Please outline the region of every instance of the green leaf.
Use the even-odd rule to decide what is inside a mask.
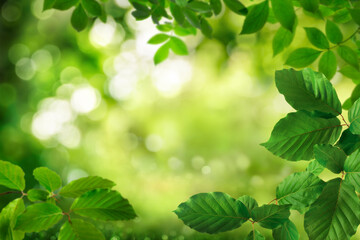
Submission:
[[[179,55],[188,55],[188,52],[186,44],[180,39],[176,37],[171,37],[169,42],[171,50],[176,54]]]
[[[201,18],[200,23],[200,29],[203,34],[207,37],[210,38],[212,37],[212,28],[205,18]]]
[[[257,32],[262,29],[266,22],[269,14],[269,4],[268,0],[266,0],[262,2],[253,6],[249,11],[245,19],[245,21],[242,29],[241,34],[249,34]]]
[[[280,26],[274,37],[272,42],[273,56],[275,56],[279,53],[283,51],[284,49],[290,45],[294,37],[294,34],[288,30]]]
[[[38,201],[46,201],[49,195],[49,192],[39,189],[31,189],[27,192],[27,196],[29,200],[33,202]]]
[[[71,18],[71,23],[74,29],[75,29],[80,32],[86,28],[88,22],[88,18],[81,4],[79,4],[73,12]]]
[[[292,113],[290,113],[276,124],[271,134],[271,136],[267,143],[260,144],[263,146],[275,155],[292,161],[305,160],[309,160],[313,158],[313,147],[317,144],[328,143],[333,144],[338,138],[341,132],[342,126],[341,128],[340,121],[336,118],[326,119],[312,116],[310,113],[303,111]]]
[[[157,34],[152,37],[148,42],[150,44],[159,44],[164,42],[168,40],[170,36],[166,34],[164,34],[160,33],[162,34]]]
[[[242,15],[246,15],[248,12],[247,8],[238,0],[224,0],[225,5],[232,11],[237,14]]]
[[[355,23],[356,22],[359,26],[360,24],[360,9],[358,8],[354,8],[352,9],[348,9],[349,12],[351,16]]]
[[[54,225],[61,220],[63,216],[62,211],[59,207],[50,203],[38,203],[29,206],[17,219],[15,229],[24,231],[25,232],[38,232],[46,230]]]
[[[343,171],[344,165],[344,163],[347,157],[345,153],[345,152],[338,148],[329,144],[322,144],[314,146],[314,151],[315,159],[323,166],[327,168],[331,171],[335,173],[339,173]]]
[[[65,197],[74,198],[78,197],[87,192],[96,189],[100,188],[101,189],[109,189],[117,185],[113,182],[107,179],[102,178],[97,176],[87,176],[89,177],[84,177],[73,181],[71,182],[60,190],[59,194]]]
[[[351,79],[355,80],[355,83],[360,83],[360,72],[355,68],[352,66],[348,65],[343,67],[338,71],[341,73],[345,76]]]
[[[36,168],[33,172],[33,174],[36,180],[49,191],[52,192],[55,190],[56,190],[62,186],[62,182],[60,176],[55,172],[45,167],[38,167],[40,168]]]
[[[299,240],[300,236],[294,223],[289,220],[288,220],[278,228],[273,230],[273,236],[274,240]]]
[[[200,28],[200,21],[198,17],[193,11],[186,9],[184,9],[183,12],[187,20],[190,24],[196,28]]]
[[[185,21],[185,16],[180,7],[172,2],[170,2],[169,5],[170,7],[170,11],[173,16],[177,22],[181,25],[183,25]]]
[[[169,53],[170,45],[169,43],[166,43],[160,47],[157,51],[154,56],[154,61],[155,65],[156,65],[164,61],[168,57]]]
[[[78,4],[80,0],[56,0],[52,7],[52,8],[60,10],[66,10],[72,7],[77,5]]]
[[[248,234],[248,235],[245,240],[265,240],[265,238],[258,230],[254,230],[252,231]]]
[[[299,172],[292,174],[283,180],[278,186],[276,190],[276,197],[280,205],[291,204],[291,209],[297,210],[301,213],[317,199],[321,192],[325,184],[321,179],[309,172]]]
[[[4,186],[11,189],[14,189],[22,191],[25,189],[25,182],[24,175],[25,175],[23,171],[20,167],[9,162],[0,160],[0,185]]]
[[[175,2],[178,6],[183,7],[185,7],[187,5],[188,1],[186,0],[175,0]]]
[[[220,0],[210,0],[210,5],[212,8],[215,15],[217,15],[221,13],[222,5]]]
[[[348,115],[348,116],[350,123],[350,128],[349,126],[350,131],[354,134],[360,134],[360,99],[357,99],[349,110]]]
[[[341,104],[335,90],[330,82],[325,78],[323,74],[316,72],[309,68],[305,69],[300,71],[296,71],[292,69],[285,69],[277,71],[276,70],[275,77],[276,86],[281,94],[283,94],[286,100],[294,109],[298,110],[317,111],[331,114],[335,116],[339,115],[342,111]]]
[[[56,0],[44,0],[43,9],[43,11],[47,10],[52,8]]]
[[[265,228],[272,229],[276,228],[287,221],[290,215],[290,205],[281,205],[270,204],[266,205],[262,205],[264,206],[254,208],[251,213],[252,219],[263,227]]]
[[[309,210],[305,215],[304,224],[305,229],[310,239],[315,240],[333,240],[331,239],[341,240],[350,239],[350,236],[354,235],[360,222],[360,202],[356,194],[352,185],[338,178],[336,178],[326,183],[326,184],[320,196],[311,206]]]
[[[321,57],[319,63],[319,72],[323,73],[326,77],[327,79],[331,80],[335,74],[337,69],[337,62],[335,54],[332,51],[328,50],[330,51],[326,51]]]
[[[340,43],[343,39],[343,36],[341,31],[337,25],[333,22],[329,20],[327,20],[326,23],[326,34],[329,41],[335,44],[336,44]]]
[[[252,217],[251,216],[251,211],[256,207],[258,207],[258,205],[257,201],[253,198],[249,196],[245,195],[240,197],[235,201],[239,201],[243,203],[247,209],[248,213],[248,216]]]
[[[333,15],[333,21],[337,23],[346,23],[350,21],[351,21],[352,18],[347,8],[343,8],[343,9],[336,10],[336,11]]]
[[[200,232],[206,232],[211,234],[216,233],[223,232],[235,229],[239,227],[248,220],[249,216],[246,206],[241,202],[234,199],[226,193],[216,192],[210,193],[201,193],[194,195],[187,201],[180,204],[174,212],[177,214],[178,218],[182,220],[184,224]]]
[[[358,135],[352,134],[350,130],[348,129],[346,129],[342,134],[340,139],[337,143],[336,146],[340,148],[348,155],[349,155],[359,148],[360,148],[360,135]]]
[[[88,222],[86,222],[80,219],[71,219],[71,225],[68,221],[64,223],[60,230],[59,236],[59,240],[105,240],[105,238],[103,234],[92,224]]]
[[[208,4],[204,2],[196,1],[192,1],[187,4],[187,6],[188,8],[194,11],[202,13],[211,12],[212,10],[211,6]]]
[[[292,0],[271,0],[272,8],[273,11],[275,16],[283,27],[292,32],[293,32],[294,27],[296,18],[296,15],[293,7]]]
[[[299,48],[290,53],[289,57],[288,58],[285,63],[287,65],[297,68],[303,68],[309,65],[315,61],[318,57],[320,54],[322,52],[311,48]]]
[[[173,26],[170,24],[158,24],[160,25],[156,25],[156,27],[159,31],[164,32],[169,32],[173,30]]]
[[[24,201],[20,198],[18,198],[9,203],[8,205],[3,208],[0,214],[0,239],[3,240],[22,240],[24,237],[24,232],[20,231],[14,230],[16,219],[25,209]]]
[[[351,154],[346,160],[345,162],[344,169],[346,173],[345,180],[352,184],[357,192],[360,192],[360,163],[359,159],[360,155],[360,150],[357,150]]]
[[[149,10],[144,11],[140,10],[136,10],[132,12],[131,11],[132,16],[137,20],[139,20],[137,21],[143,20],[149,17],[151,13],[151,11]]]
[[[96,16],[98,17],[102,15],[102,8],[100,4],[95,0],[81,0],[81,2],[84,8],[89,15]]]
[[[324,33],[319,30],[319,29],[311,27],[312,28],[308,28],[307,27],[303,28],[305,29],[307,37],[311,43],[312,44],[316,47],[322,49],[328,49],[329,47],[329,43]]]
[[[311,161],[306,169],[306,171],[311,173],[316,176],[317,176],[321,173],[323,172],[324,168],[318,161],[314,160],[312,161]]]
[[[358,56],[357,56],[356,52],[349,47],[348,46],[340,45],[337,50],[339,55],[343,60],[351,65],[357,69],[359,68],[358,60]]]
[[[71,210],[75,213],[82,216],[102,220],[128,220],[137,217],[132,207],[129,203],[127,199],[123,198],[119,192],[113,190],[103,189],[95,189],[84,194],[75,200],[71,206]]]
[[[318,11],[319,7],[319,0],[300,0],[300,4],[305,10],[310,12],[315,13]]]

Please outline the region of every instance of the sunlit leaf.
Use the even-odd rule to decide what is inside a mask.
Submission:
[[[33,202],[38,201],[46,201],[49,195],[49,192],[45,191],[41,189],[31,189],[27,192],[27,196],[29,200]]]
[[[294,34],[288,30],[280,26],[274,37],[272,42],[273,56],[275,56],[279,53],[283,51],[284,49],[290,45],[294,37]]]
[[[70,224],[68,221],[64,223],[60,230],[59,235],[59,240],[105,240],[105,238],[103,234],[92,224],[88,222],[86,222],[80,219],[72,219]]]
[[[56,190],[61,187],[62,183],[60,176],[55,172],[45,167],[38,167],[40,168],[36,168],[33,172],[33,174],[36,180],[49,191],[52,192],[55,190]]]
[[[258,230],[254,230],[252,231],[251,231],[245,239],[246,240],[265,240],[265,238]]]
[[[304,224],[305,229],[310,239],[315,240],[333,240],[331,239],[343,240],[350,239],[351,236],[355,234],[357,228],[360,222],[360,202],[354,190],[354,187],[346,181],[341,180],[340,178],[336,178],[326,183],[326,184],[320,196],[311,206],[309,210],[305,215]]]
[[[23,200],[23,199],[18,198],[20,199],[16,199],[11,202],[1,210],[0,217],[0,239],[3,240],[22,240],[24,237],[24,232],[16,230],[14,230],[16,219],[25,209],[25,206]]]
[[[150,44],[159,44],[164,42],[168,40],[170,36],[166,34],[157,34],[152,37],[151,38],[148,42]]]
[[[193,196],[185,202],[181,203],[175,211],[174,211],[181,220],[188,226],[200,232],[215,233],[227,231],[240,227],[249,217],[248,211],[245,205],[241,202],[234,199],[226,193],[214,192],[212,193],[200,193]]]
[[[84,194],[75,200],[71,206],[71,210],[75,213],[82,216],[96,219],[105,220],[128,220],[137,217],[132,207],[129,203],[127,199],[123,198],[119,192],[111,190],[105,189],[95,189]]]
[[[289,57],[288,58],[285,63],[286,64],[293,67],[298,68],[303,68],[309,65],[315,61],[319,56],[321,52],[321,51],[316,50],[311,48],[299,48],[290,53]]]
[[[249,34],[254,33],[260,30],[265,24],[267,20],[269,12],[269,4],[268,0],[266,0],[262,2],[253,6],[249,11],[245,19],[241,34]]]
[[[318,66],[319,72],[320,72],[324,74],[328,80],[331,80],[335,74],[337,69],[337,62],[335,54],[332,51],[328,50],[330,51],[326,51],[321,57],[319,63],[319,68]]]
[[[20,167],[9,162],[0,160],[0,185],[4,186],[8,188],[23,191],[25,187],[25,182],[24,175],[25,175],[23,171]]]
[[[323,173],[324,168],[325,167],[321,165],[318,161],[314,160],[310,162],[306,169],[306,171],[311,173],[316,176],[318,176],[322,171]]]
[[[336,44],[340,43],[343,39],[343,36],[341,31],[338,26],[338,25],[333,22],[329,20],[327,20],[326,23],[326,35],[329,41],[335,44]]]
[[[272,9],[273,11],[275,16],[283,27],[292,32],[295,24],[296,16],[292,2],[292,0],[271,0]]]
[[[154,61],[155,65],[156,65],[162,62],[167,59],[168,55],[169,55],[169,51],[170,47],[169,43],[166,43],[160,47],[157,51],[154,56]]]

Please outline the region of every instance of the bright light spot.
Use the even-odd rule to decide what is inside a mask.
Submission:
[[[203,157],[199,156],[194,156],[196,157],[193,157],[191,162],[194,169],[201,169],[205,163],[205,161]]]
[[[245,155],[241,154],[236,160],[236,164],[237,166],[240,170],[244,170],[248,169],[250,165],[250,161],[248,157]]]
[[[157,135],[153,134],[147,137],[145,143],[147,149],[152,152],[157,152],[162,149],[163,145],[163,141],[161,137]]]
[[[123,8],[127,8],[131,7],[131,5],[129,1],[127,0],[115,0],[115,2],[119,7]]]
[[[41,104],[41,110],[33,116],[32,127],[32,131],[35,136],[40,139],[45,140],[50,138],[60,132],[64,124],[72,120],[73,116],[70,106],[68,102],[64,100],[55,100],[51,98],[49,99],[45,99]]]
[[[63,83],[75,82],[73,81],[82,77],[82,75],[79,69],[75,67],[72,67],[70,66],[61,71],[60,77],[60,81]]]
[[[40,71],[45,71],[49,69],[52,66],[53,62],[51,54],[47,51],[47,50],[41,49],[37,51],[32,55],[32,59],[36,65],[36,68]]]
[[[250,184],[253,186],[260,186],[264,184],[264,181],[262,177],[256,175],[252,177],[250,181]]]
[[[90,112],[96,108],[99,105],[100,101],[99,93],[93,88],[89,86],[84,86],[75,90],[71,97],[71,105],[74,110],[75,111],[81,114],[85,114]]]
[[[36,72],[36,66],[34,62],[34,61],[29,58],[22,58],[17,62],[15,67],[15,71],[18,77],[24,80],[29,80],[34,77],[34,76]]]
[[[183,163],[181,160],[175,157],[171,157],[170,159],[169,157],[168,163],[169,167],[174,170],[179,170],[183,169],[184,164]]]
[[[152,75],[153,79],[153,83],[160,93],[166,97],[173,97],[177,95],[180,91],[183,85],[191,79],[192,71],[192,67],[189,62],[182,59],[178,59],[176,60],[168,60],[164,62],[160,65],[156,67]]]
[[[81,134],[78,128],[74,126],[69,124],[69,125],[64,126],[58,134],[57,138],[59,142],[63,145],[68,148],[75,148],[79,146],[81,138]]]
[[[45,11],[43,11],[43,0],[35,0],[33,3],[31,8],[33,15],[39,19],[46,19],[53,15],[54,11],[54,9],[49,9]]]
[[[97,19],[94,24],[89,34],[90,41],[95,47],[99,46],[104,47],[111,43],[113,39],[115,33],[116,27],[116,23],[110,18],[108,18],[107,23],[104,23]]]
[[[71,170],[70,170],[67,177],[67,181],[68,183],[72,181],[76,180],[83,177],[87,177],[88,175],[89,174],[84,171],[80,169],[73,169]]]
[[[203,166],[201,170],[203,175],[207,175],[211,173],[211,169],[210,166],[204,166],[204,168]]]
[[[137,77],[132,74],[123,73],[117,75],[113,78],[110,80],[109,87],[109,91],[111,96],[115,99],[120,100],[124,100],[128,98],[129,98],[135,87],[137,82]]]

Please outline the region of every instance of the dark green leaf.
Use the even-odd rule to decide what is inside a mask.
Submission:
[[[279,53],[283,51],[284,49],[290,45],[294,37],[294,34],[288,30],[280,26],[274,37],[272,42],[273,56],[275,56]]]
[[[276,124],[271,134],[271,136],[268,142],[261,144],[271,152],[277,156],[293,161],[304,160],[309,160],[313,158],[313,148],[316,144],[327,143],[333,144],[338,138],[341,132],[342,126],[341,128],[340,121],[336,118],[326,119],[312,116],[307,112],[303,111],[299,111],[294,113],[290,113]]]
[[[314,160],[312,161],[311,161],[306,169],[306,171],[311,173],[316,176],[318,176],[322,171],[323,173],[324,168],[318,161]]]
[[[186,44],[180,39],[176,37],[171,37],[169,42],[171,50],[176,54],[179,55],[188,55],[188,52]]]
[[[247,209],[249,214],[250,215],[247,215],[251,217],[251,213],[252,209],[255,209],[253,208],[258,207],[258,205],[257,201],[253,198],[249,196],[245,195],[240,197],[235,201],[240,201],[244,204]]]
[[[306,32],[307,37],[312,44],[316,47],[322,49],[328,49],[329,47],[329,43],[324,33],[319,30],[319,29],[312,27],[310,28],[304,28]]]
[[[226,193],[216,192],[210,193],[200,193],[192,196],[188,201],[181,203],[175,211],[174,211],[181,220],[188,226],[200,232],[217,233],[231,230],[240,227],[249,217],[247,209],[243,203],[234,199]]]
[[[139,20],[143,20],[149,17],[151,13],[149,9],[149,11],[144,11],[136,10],[132,12],[131,13],[135,19],[139,21]]]
[[[274,240],[297,240],[301,237],[300,236],[294,223],[289,220],[288,220],[278,228],[273,230],[273,236]]]
[[[0,239],[3,240],[22,240],[24,237],[24,232],[16,230],[14,230],[16,219],[25,209],[25,207],[24,203],[22,199],[18,198],[19,199],[16,199],[11,202],[1,210],[0,217]]]
[[[88,22],[88,18],[81,4],[79,4],[73,12],[71,18],[71,23],[74,29],[78,30],[76,31],[81,31],[85,29],[86,27]]]
[[[360,148],[360,135],[352,134],[350,130],[351,129],[346,129],[342,134],[340,139],[337,143],[336,146],[340,148],[348,155],[352,154],[353,152],[359,148]]]
[[[52,8],[62,10],[66,10],[72,7],[77,5],[78,4],[80,0],[56,0],[52,7]]]
[[[238,0],[224,0],[225,5],[232,11],[237,14],[242,15],[246,15],[248,12],[247,8]]]
[[[183,12],[187,20],[190,24],[196,28],[200,28],[200,21],[198,17],[193,11],[186,9],[185,8]]]
[[[275,16],[283,27],[292,32],[295,24],[296,16],[295,12],[293,7],[292,0],[271,0],[272,8],[273,11]]]
[[[326,77],[327,79],[331,80],[335,74],[337,69],[337,63],[335,54],[332,51],[328,50],[330,51],[326,51],[321,57],[319,63],[319,72],[323,73]]]
[[[194,11],[202,13],[208,12],[212,11],[212,9],[210,5],[204,2],[196,1],[192,1],[187,4],[187,7]]]
[[[62,211],[59,207],[50,203],[39,203],[28,206],[24,213],[19,216],[16,223],[15,229],[24,231],[25,232],[37,232],[41,231],[46,230],[54,225],[61,220],[63,216]]]
[[[105,238],[101,232],[92,224],[88,222],[86,222],[80,219],[71,219],[71,225],[68,221],[64,223],[60,230],[59,236],[59,240],[105,240]]]
[[[353,20],[359,25],[360,25],[360,9],[358,8],[354,9],[356,8],[352,9],[348,9],[349,12]]]
[[[351,99],[352,98],[347,98],[349,99],[345,100],[342,106],[343,109],[345,110],[349,110],[351,107],[353,103]]]
[[[47,10],[52,8],[56,0],[44,0],[43,9],[43,11]]]
[[[314,13],[316,13],[319,8],[319,0],[300,0],[300,3],[303,8],[307,11]]]
[[[326,34],[329,41],[335,44],[336,44],[340,43],[343,39],[343,36],[341,31],[337,25],[333,22],[329,20],[327,20],[326,23]]]
[[[155,65],[156,65],[164,61],[168,57],[169,53],[170,45],[169,43],[166,43],[160,47],[157,51],[154,56],[154,61]]]
[[[249,34],[254,33],[262,29],[266,22],[269,14],[269,5],[268,0],[266,0],[262,2],[253,6],[249,11],[249,12],[246,17],[245,20],[241,34]]]
[[[170,3],[170,11],[173,16],[177,22],[181,25],[183,25],[185,20],[185,17],[184,13],[183,13],[181,8],[177,5],[171,2]]]
[[[0,185],[4,186],[8,188],[23,191],[25,187],[25,182],[24,175],[25,175],[23,171],[20,167],[9,162],[0,160]]]
[[[358,57],[355,51],[349,47],[347,46],[342,45],[338,47],[338,53],[341,58],[346,62],[348,63],[357,69],[359,68]]]
[[[148,42],[150,44],[159,44],[164,42],[168,40],[169,39],[169,35],[165,34],[157,34],[153,36]]]
[[[61,187],[62,183],[60,176],[55,172],[45,167],[38,167],[40,168],[36,168],[33,172],[33,174],[36,180],[49,191],[52,192],[55,190],[56,190]]]
[[[317,111],[325,113],[329,113],[335,116],[341,114],[342,110],[340,101],[335,90],[330,82],[325,78],[323,74],[316,72],[309,68],[300,71],[296,71],[292,69],[285,69],[277,71],[276,70],[275,77],[276,86],[281,94],[283,94],[286,100],[294,109],[298,110]]]
[[[290,175],[281,182],[278,186],[276,190],[276,197],[280,205],[291,204],[291,209],[297,210],[301,213],[317,199],[321,192],[325,184],[321,179],[309,172],[299,172]]]
[[[203,34],[207,37],[210,38],[212,37],[212,28],[205,18],[201,18],[200,23],[200,29]]]
[[[360,99],[357,99],[349,110],[348,115],[348,116],[350,123],[350,128],[349,126],[350,131],[354,134],[360,134]]]
[[[281,205],[281,206],[273,204],[270,204],[266,205],[262,205],[264,206],[254,208],[251,213],[252,219],[263,227],[265,228],[272,229],[276,228],[287,221],[290,215],[290,205]]]
[[[272,24],[278,23],[278,21],[275,16],[273,12],[272,8],[269,8],[269,13],[267,21],[268,22]],[[282,28],[281,25],[280,27]]]
[[[212,8],[215,15],[216,15],[220,14],[222,7],[221,1],[219,0],[210,0],[210,5]]]
[[[98,17],[102,15],[102,8],[100,4],[95,0],[81,0],[82,4],[84,8],[87,12],[89,15],[96,16]]]
[[[353,90],[352,94],[351,95],[351,99],[353,103],[360,98],[360,85],[357,85]]]
[[[355,68],[352,66],[348,65],[343,67],[338,71],[341,73],[345,76],[353,80],[354,82],[359,84],[360,82],[360,72]]]
[[[248,234],[248,235],[245,240],[265,240],[265,238],[258,230],[254,230],[252,231]]]
[[[331,171],[335,173],[339,173],[344,170],[343,169],[344,167],[344,163],[347,157],[345,153],[345,152],[340,149],[329,144],[322,144],[314,146],[314,151],[315,159],[323,166],[327,168]]]
[[[311,206],[309,210],[305,215],[304,224],[305,229],[310,239],[315,240],[330,240],[334,239],[339,240],[345,240],[350,238],[355,233],[360,221],[360,202],[356,194],[352,185],[338,178],[336,178],[326,183],[326,184],[320,196]]]
[[[49,192],[39,189],[31,189],[27,192],[27,196],[29,200],[33,202],[38,201],[46,201],[49,195]]]
[[[333,21],[337,23],[346,23],[350,21],[351,21],[352,18],[347,8],[342,8],[344,9],[340,9],[336,11],[333,15]]]
[[[105,220],[125,220],[132,219],[136,217],[136,215],[132,207],[129,203],[128,200],[123,198],[119,192],[111,190],[105,189],[95,189],[84,194],[75,200],[71,206],[71,210],[75,213],[82,216],[96,219]]]
[[[360,150],[358,150],[354,152],[346,159],[344,169],[346,173],[346,175],[345,179],[352,184],[357,192],[360,192],[360,163],[359,159],[360,155]]]
[[[303,68],[309,65],[315,61],[318,57],[320,54],[322,52],[311,48],[300,48],[295,50],[289,55],[289,56],[285,64],[297,68]]]

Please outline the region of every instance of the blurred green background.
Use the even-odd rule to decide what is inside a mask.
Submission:
[[[110,15],[106,24],[97,20],[92,22],[85,32],[77,33],[69,24],[71,11],[64,12],[49,10],[42,12],[42,0],[9,0],[0,2],[0,158],[19,165],[26,171],[27,189],[38,185],[32,177],[32,170],[39,166],[46,166],[61,174],[64,183],[88,175],[98,175],[115,181],[118,189],[133,205],[139,217],[134,221],[111,223],[103,222],[99,225],[110,240],[127,239],[242,239],[250,232],[250,224],[230,232],[216,235],[200,234],[183,225],[172,211],[192,195],[201,192],[219,191],[227,193],[236,198],[244,194],[253,196],[262,204],[267,203],[274,198],[277,184],[294,171],[303,171],[308,162],[288,162],[274,156],[258,144],[267,140],[275,123],[291,109],[276,90],[273,79],[274,71],[282,68],[289,50],[277,57],[272,58],[271,41],[278,25],[269,24],[257,35],[239,36],[243,18],[226,11],[213,20],[214,39],[205,39],[199,34],[185,39],[190,51],[190,56],[184,57],[171,56],[163,63],[155,67],[151,59],[158,46],[147,45],[147,40],[159,31],[151,21],[136,22],[132,16],[129,3],[125,0],[116,0],[105,3]],[[349,96],[355,84],[337,74],[333,81],[342,102]],[[317,24],[320,29],[324,29],[323,23],[298,12],[300,27]],[[48,232],[27,235],[27,239],[55,239],[58,226]],[[298,27],[293,46],[305,46],[307,42],[303,29]],[[307,239],[303,229],[303,216],[293,212],[291,220],[296,222],[303,239]],[[0,203],[2,208],[13,196],[1,196]],[[326,179],[331,175],[326,171],[322,176]],[[268,231],[264,235],[270,238],[272,232]],[[344,24],[344,36],[349,31]]]

